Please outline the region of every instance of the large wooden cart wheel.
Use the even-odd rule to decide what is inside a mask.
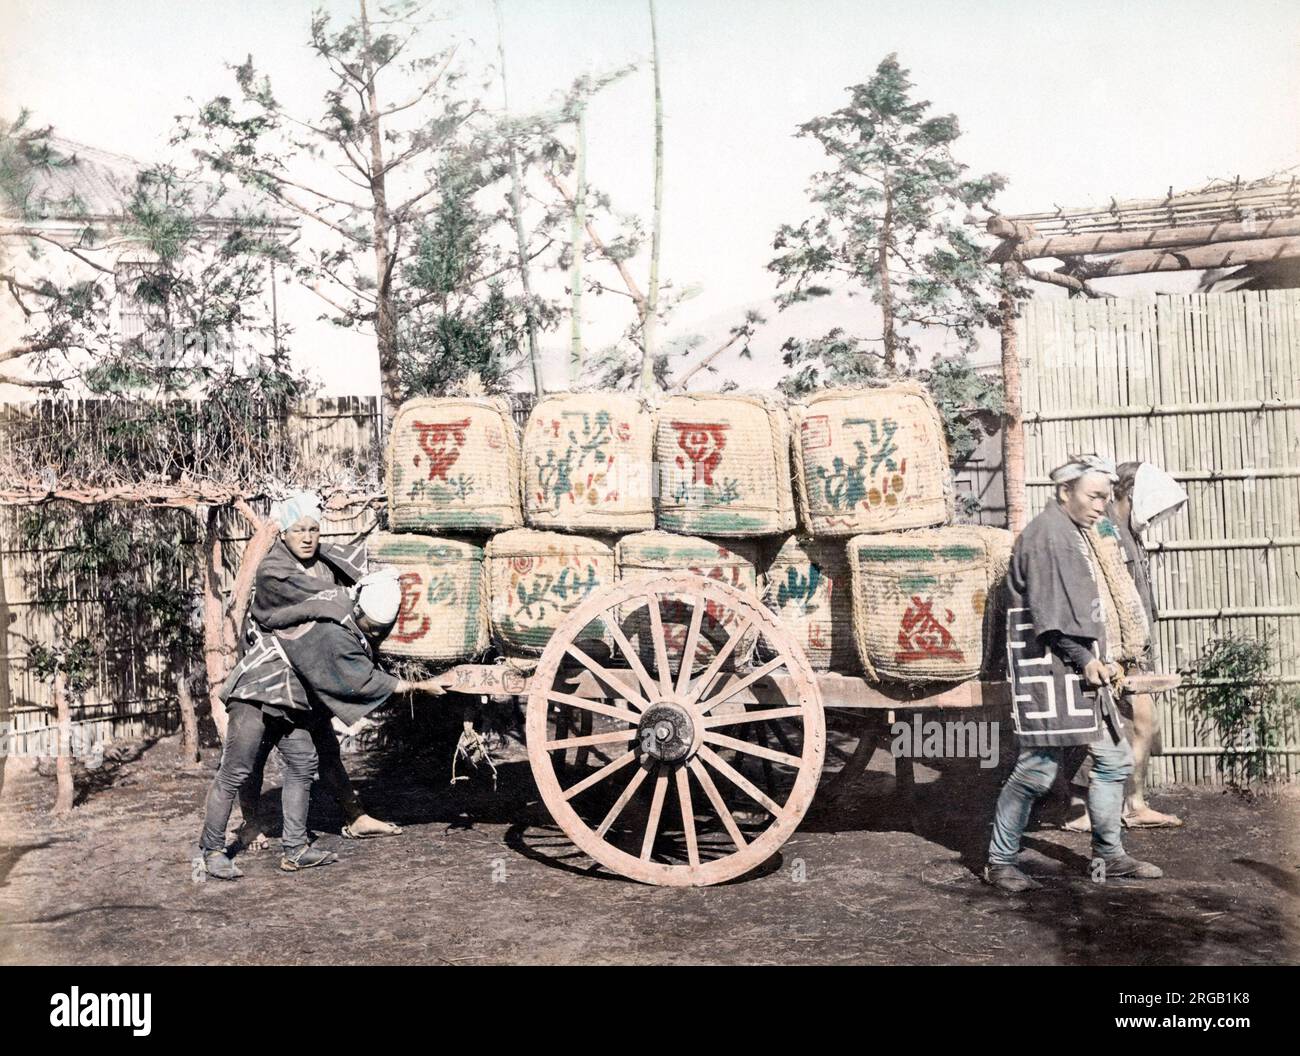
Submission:
[[[527,703],[526,739],[533,775],[552,818],[584,853],[620,875],[658,885],[701,886],[733,879],[761,865],[780,848],[804,816],[818,784],[825,747],[824,716],[818,682],[799,645],[771,612],[738,589],[685,571],[612,586],[587,599],[553,634],[531,679]],[[756,661],[738,669],[734,659],[757,637]],[[580,725],[566,711],[589,714],[594,732],[572,735]],[[584,766],[568,763],[581,748],[590,751]]]

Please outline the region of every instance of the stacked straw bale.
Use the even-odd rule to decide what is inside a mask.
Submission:
[[[478,656],[489,648],[488,608],[483,547],[467,541],[410,534],[377,533],[369,539],[368,554],[371,567],[392,566],[398,570],[403,597],[396,622],[380,647],[384,654],[434,661],[456,661]]]
[[[654,527],[651,478],[654,417],[639,399],[630,395],[595,392],[553,394],[542,399],[533,410],[524,432],[524,512],[529,525],[536,528],[604,532],[635,531]]]
[[[490,586],[490,618],[492,635],[503,652],[510,656],[539,656],[557,627],[580,605],[596,592],[615,581],[615,555],[611,545],[589,537],[519,528],[496,535],[488,542],[486,559]],[[608,632],[598,621],[584,629],[577,639],[584,641],[606,641]]]
[[[1009,560],[1012,538],[1008,531],[985,527],[953,526],[902,533],[863,534],[849,541],[847,550],[852,585],[853,629],[862,668],[870,680],[903,682],[958,681],[978,676],[1004,633],[994,625],[1002,611],[997,599]]]
[[[655,522],[660,529],[725,537],[747,537],[774,534],[792,530],[795,522],[789,458],[789,423],[784,407],[772,397],[725,394],[687,394],[670,397],[659,410],[654,453],[661,477]]]
[[[848,565],[844,540],[817,539],[792,535],[778,545],[769,545],[764,567],[764,601],[792,633],[804,651],[814,670],[852,673],[859,667],[852,627],[853,608]]]
[[[736,588],[758,600],[760,596],[757,567],[758,545],[743,541],[719,541],[658,531],[649,531],[624,537],[617,546],[619,580],[626,581],[647,580],[664,573],[688,571]],[[697,673],[709,663],[728,638],[737,618],[734,612],[724,612],[709,603],[702,625],[693,668]],[[620,625],[647,667],[654,663],[655,656],[647,607],[629,604],[620,615]],[[684,596],[660,607],[670,657],[678,657],[685,646],[693,606]],[[757,637],[756,629],[741,638],[728,663],[741,664],[752,658]]]
[[[396,531],[492,531],[522,526],[520,503],[520,453],[518,433],[506,400],[485,397],[415,398],[404,403],[393,420],[386,457],[386,473],[389,507],[389,527]]]
[[[930,395],[919,383],[909,381],[871,389],[838,389],[816,394],[792,408],[795,489],[804,528],[814,536],[839,537],[941,525],[949,518],[952,492],[948,452],[941,419]]]

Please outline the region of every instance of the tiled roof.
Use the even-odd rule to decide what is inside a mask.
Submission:
[[[47,142],[59,156],[76,159],[73,164],[49,166],[34,171],[30,201],[47,203],[46,214],[49,219],[90,217],[111,218],[121,216],[122,201],[131,195],[141,172],[150,167],[140,160],[51,135]],[[240,213],[259,212],[282,224],[297,225],[296,217],[266,205],[249,192],[237,187],[222,190],[215,184],[194,183],[195,203],[212,202],[204,215],[212,219],[227,218]],[[3,212],[13,215],[7,207]]]

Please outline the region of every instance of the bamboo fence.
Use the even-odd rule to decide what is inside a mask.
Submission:
[[[75,733],[85,744],[166,734],[178,728],[177,675],[171,658],[152,648],[149,628],[141,628],[138,636],[104,640],[104,603],[92,589],[71,598],[71,636],[90,638],[99,648],[99,666],[86,690],[71,697]],[[50,643],[54,636],[54,619],[34,603],[51,549],[32,550],[22,545],[21,520],[32,513],[32,506],[0,506],[0,566],[3,570],[0,617],[7,613],[7,632],[0,643],[0,703],[7,687],[12,735],[8,749],[15,754],[46,754],[55,726],[51,686],[28,667],[28,641]],[[347,397],[302,401],[275,422],[292,464],[378,492],[381,486],[381,413],[375,398]],[[0,405],[0,445],[35,420],[65,432],[68,445],[95,444],[101,439],[97,401],[45,401]],[[199,557],[205,527],[190,509],[149,510],[147,516],[174,518],[180,524],[184,540],[197,550],[192,567],[150,568],[149,575],[161,578],[197,601],[202,591]],[[250,530],[244,519],[225,508],[218,524],[222,548],[221,584],[224,602],[228,600]],[[375,525],[375,511],[364,507],[331,514],[323,526],[322,541],[343,541]],[[251,461],[245,471],[273,473],[279,467],[268,460],[263,467]],[[269,499],[249,503],[261,516],[269,513]],[[196,669],[203,668],[201,656],[190,657]]]
[[[1051,498],[1048,473],[1071,453],[1094,451],[1122,460],[1142,459],[1162,466],[1184,485],[1191,500],[1177,516],[1152,530],[1148,541],[1158,608],[1157,645],[1161,670],[1183,669],[1195,660],[1209,639],[1228,632],[1257,636],[1272,633],[1280,647],[1273,672],[1288,685],[1300,684],[1300,290],[1123,298],[1030,301],[1020,321],[1024,393],[1025,467],[1031,516]],[[1186,689],[1159,697],[1164,753],[1151,761],[1151,783],[1218,783],[1218,745],[1187,714]],[[1300,732],[1294,722],[1285,734],[1284,768],[1290,778],[1300,769]]]

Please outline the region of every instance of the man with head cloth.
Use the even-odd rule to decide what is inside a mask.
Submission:
[[[288,872],[330,863],[336,856],[307,843],[306,821],[312,775],[318,768],[322,782],[343,807],[350,828],[362,819],[372,826],[353,835],[373,835],[399,830],[366,816],[342,766],[329,718],[334,714],[350,725],[396,693],[419,691],[438,695],[444,691],[436,678],[414,683],[398,679],[376,666],[371,638],[379,638],[397,616],[396,577],[391,573],[366,575],[364,543],[321,547],[319,540],[321,509],[317,497],[304,491],[276,505],[272,513],[282,534],[259,565],[246,630],[248,649],[221,689],[231,715],[220,767],[208,798],[200,847],[207,874],[224,880],[242,875],[224,853],[224,831],[237,793],[247,820],[255,816],[263,765],[272,746],[279,749],[284,766],[282,801],[284,854],[280,867]]]
[[[1121,674],[1117,665],[1107,664],[1108,646],[1097,570],[1084,534],[1105,514],[1117,476],[1114,463],[1094,455],[1082,455],[1051,473],[1056,498],[1026,527],[1015,543],[1007,577],[1008,661],[1013,697],[1013,716],[1020,749],[1016,764],[998,797],[985,880],[1003,891],[1017,893],[1041,886],[1018,868],[1021,839],[1035,800],[1049,791],[1068,750],[1086,750],[1092,760],[1088,801],[1091,822],[1095,878],[1099,859],[1107,877],[1158,878],[1162,870],[1128,855],[1121,844],[1121,815],[1126,781],[1133,770],[1133,754],[1122,732],[1109,684]]]

